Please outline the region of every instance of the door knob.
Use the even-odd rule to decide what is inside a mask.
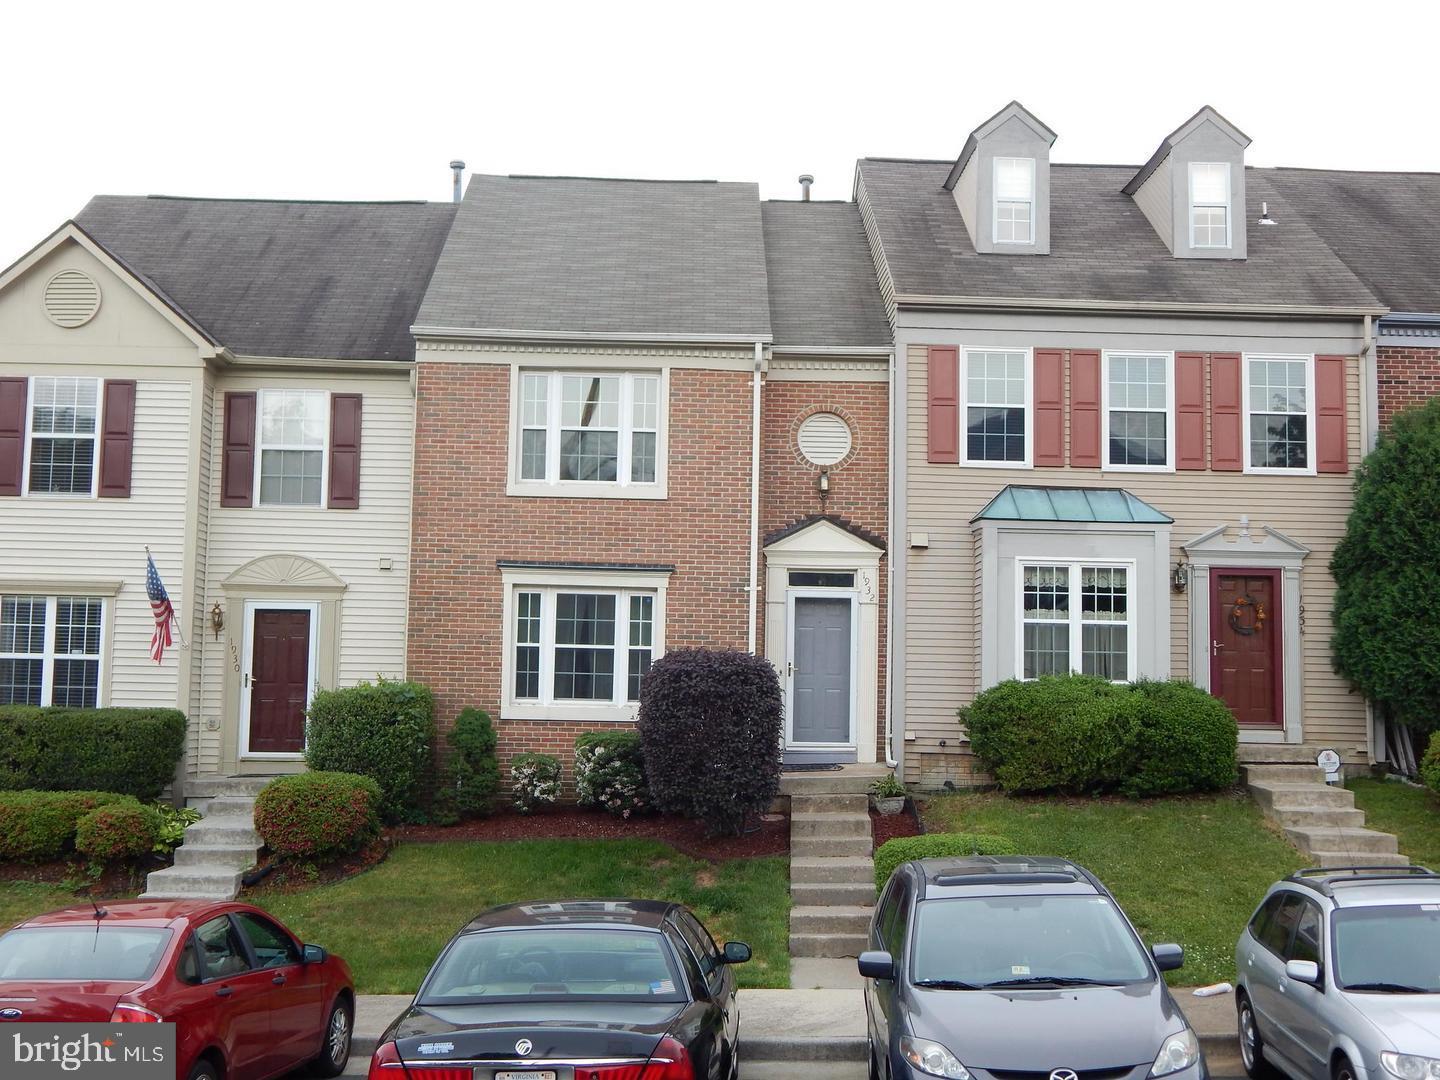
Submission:
[[[1222,643],[1218,640],[1212,640],[1212,655],[1218,655],[1219,652],[1223,647]]]

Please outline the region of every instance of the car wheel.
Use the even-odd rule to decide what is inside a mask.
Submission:
[[[1335,1062],[1332,1071],[1333,1080],[1356,1080],[1356,1075],[1354,1067],[1348,1058],[1342,1054]]]
[[[326,1023],[322,1048],[312,1064],[312,1072],[319,1077],[335,1077],[344,1072],[350,1056],[352,1025],[350,1009],[344,999],[337,999],[331,1009]]]
[[[220,1080],[220,1072],[216,1065],[207,1059],[200,1059],[192,1068],[188,1076],[188,1080]]]
[[[1242,1065],[1247,1075],[1254,1080],[1269,1080],[1276,1075],[1275,1070],[1263,1057],[1263,1042],[1259,1033],[1253,1009],[1248,996],[1242,993],[1237,999],[1237,1017]],[[1348,1080],[1354,1080],[1353,1074]]]

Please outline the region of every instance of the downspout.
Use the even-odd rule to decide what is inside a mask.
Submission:
[[[1374,449],[1379,427],[1378,378],[1378,351],[1375,347],[1372,316],[1366,314],[1363,321],[1363,343],[1360,357],[1362,388],[1362,406],[1359,419],[1362,458]],[[1384,720],[1377,717],[1373,701],[1366,697],[1367,743],[1368,755],[1372,763],[1382,763],[1388,760],[1388,734]]]
[[[894,751],[893,715],[892,711],[894,674],[893,650],[895,597],[897,584],[894,555],[896,542],[895,479],[895,421],[896,395],[895,388],[897,347],[892,347],[889,357],[889,368],[887,384],[888,407],[887,412],[887,452],[890,456],[887,469],[887,554],[886,657],[886,691],[884,707],[884,758],[887,768],[896,769],[899,763]]]
[[[760,510],[760,428],[761,406],[761,372],[763,360],[763,344],[757,340],[754,345],[754,362],[752,382],[751,508],[751,535],[748,592],[749,596],[748,607],[749,611],[747,649],[753,655],[756,651],[756,630],[758,595],[758,563],[760,536],[759,514]]]

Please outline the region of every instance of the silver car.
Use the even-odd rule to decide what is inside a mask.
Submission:
[[[1236,1003],[1243,1065],[1251,1078],[1274,1077],[1277,1069],[1295,1080],[1440,1080],[1440,875],[1420,866],[1356,867],[1303,870],[1273,885],[1238,940]]]

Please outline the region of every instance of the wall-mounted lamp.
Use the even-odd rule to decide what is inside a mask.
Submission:
[[[1172,588],[1177,593],[1183,593],[1186,589],[1188,582],[1189,573],[1187,563],[1178,560],[1172,572]]]
[[[224,626],[224,614],[219,602],[217,600],[210,611],[210,622],[217,641]]]
[[[816,490],[822,499],[828,496],[830,488],[830,479],[828,469],[821,469],[818,474],[816,480]]]

